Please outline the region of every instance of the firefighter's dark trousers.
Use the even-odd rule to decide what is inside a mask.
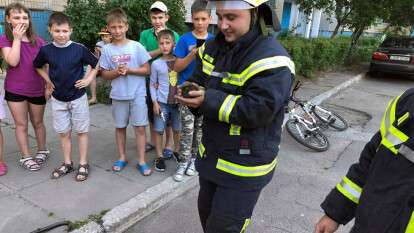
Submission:
[[[244,232],[249,223],[255,206],[260,195],[261,189],[249,190],[248,191],[244,190],[232,189],[220,186],[200,177],[200,189],[198,199],[198,206],[199,214],[203,230],[206,233],[239,233]]]

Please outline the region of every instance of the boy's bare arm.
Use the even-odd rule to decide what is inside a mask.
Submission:
[[[83,79],[79,80],[75,83],[75,87],[81,89],[86,87],[95,79],[98,72],[99,67],[98,63],[95,68],[92,69],[89,65],[87,71],[84,76]]]
[[[147,62],[140,67],[138,68],[128,68],[127,70],[127,74],[137,75],[142,76],[150,75],[151,71],[150,73],[150,66],[148,62]]]
[[[101,72],[101,77],[106,80],[112,80],[117,78],[121,75],[120,74],[117,69],[112,70],[108,70],[102,69]]]
[[[152,57],[150,58],[155,58],[161,55],[162,53],[160,49],[159,48],[155,50],[149,52],[149,55]]]
[[[193,48],[192,50],[186,57],[182,58],[177,58],[174,64],[174,71],[179,72],[180,72],[183,70],[194,60],[198,50],[197,48]]]
[[[53,83],[52,83],[48,74],[46,70],[47,70],[47,65],[46,65],[41,68],[36,68],[37,73],[45,80],[48,85],[52,85],[53,87]]]

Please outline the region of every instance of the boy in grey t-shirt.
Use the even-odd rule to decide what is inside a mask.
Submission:
[[[126,33],[128,29],[127,17],[124,11],[120,9],[113,9],[108,13],[107,18],[108,29],[112,36],[112,43],[103,47],[100,61],[100,65],[102,69],[102,79],[111,80],[111,87],[110,98],[112,98],[112,112],[115,123],[116,131],[116,138],[119,154],[119,158],[113,165],[112,170],[119,172],[126,166],[127,162],[125,149],[126,139],[126,129],[131,118],[131,123],[134,127],[136,136],[138,161],[137,168],[143,176],[151,175],[151,170],[145,161],[145,146],[146,140],[145,127],[148,123],[146,95],[145,75],[149,75],[150,71],[149,61],[150,57],[148,53],[140,43],[126,38]]]

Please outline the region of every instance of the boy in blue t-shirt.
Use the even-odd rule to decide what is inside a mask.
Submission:
[[[87,157],[89,124],[90,120],[88,102],[85,89],[96,76],[98,59],[84,46],[70,40],[72,29],[69,19],[66,15],[60,12],[56,12],[51,15],[49,19],[49,30],[53,39],[53,42],[42,47],[39,52],[33,63],[36,68],[38,73],[44,78],[47,84],[47,89],[46,98],[51,98],[54,130],[59,133],[65,162],[53,171],[51,178],[56,179],[61,177],[73,171],[73,163],[71,157],[71,130],[75,131],[78,135],[79,153],[80,157],[79,166],[75,177],[76,181],[82,181],[86,180],[89,174],[89,167]],[[84,65],[88,65],[94,67],[89,73],[85,74],[83,69]],[[48,63],[49,68],[49,73],[45,72],[42,67]]]
[[[213,38],[212,34],[208,33],[208,27],[211,21],[211,11],[206,9],[206,1],[197,0],[192,4],[191,9],[192,21],[194,29],[190,32],[188,32],[181,36],[174,51],[174,55],[176,56],[176,61],[174,66],[174,70],[179,73],[178,85],[183,84],[191,75],[195,67],[195,57],[199,47],[203,45],[205,41]],[[184,173],[189,176],[192,176],[196,174],[194,163],[200,142],[202,133],[201,129],[202,121],[202,117],[195,117],[186,106],[180,106],[181,121],[182,127],[182,133],[180,141],[180,149],[178,157],[178,164],[176,172],[173,178],[178,182],[182,181],[184,177]]]
[[[119,159],[112,165],[112,170],[118,172],[122,170],[126,165],[127,161],[125,148],[126,144],[126,129],[130,121],[134,127],[136,138],[137,157],[138,161],[137,168],[142,175],[147,176],[151,174],[151,169],[145,160],[145,150],[146,138],[145,127],[148,123],[147,107],[146,102],[146,85],[145,76],[150,74],[150,68],[149,61],[151,57],[145,49],[139,42],[127,39],[126,34],[128,30],[128,21],[127,16],[123,10],[119,8],[110,11],[106,18],[108,29],[112,36],[112,42],[103,47],[100,59],[100,66],[102,69],[101,77],[107,80],[111,80],[111,87],[110,97],[112,100],[112,114],[114,119],[116,131],[116,142],[118,147]]]

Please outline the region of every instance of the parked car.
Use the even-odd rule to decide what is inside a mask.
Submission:
[[[372,55],[371,63],[370,68],[370,73],[376,73],[380,72],[389,73],[403,74],[414,75],[414,37],[390,37],[386,39]]]

